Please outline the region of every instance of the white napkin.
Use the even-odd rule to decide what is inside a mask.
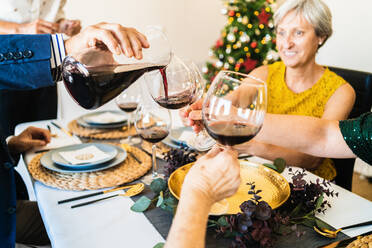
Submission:
[[[48,150],[57,148],[70,145],[79,144],[82,142],[76,137],[64,136],[59,136],[55,138],[52,138],[50,142],[46,146],[38,147],[33,151],[45,150]]]
[[[96,147],[96,146],[92,145],[84,148],[72,151],[60,152],[59,153],[60,157],[61,156],[67,161],[71,164],[83,164],[95,162],[99,160],[105,159],[109,157],[109,155],[105,153]]]
[[[107,124],[111,123],[122,122],[126,120],[126,116],[125,116],[122,114],[118,114],[110,112],[103,112],[105,113],[100,113],[98,114],[85,117],[85,121],[103,124]]]

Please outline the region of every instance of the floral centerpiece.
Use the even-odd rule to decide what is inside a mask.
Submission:
[[[275,242],[275,235],[285,235],[295,231],[297,236],[305,234],[297,229],[297,225],[326,227],[328,225],[315,217],[315,213],[323,213],[331,206],[329,202],[324,200],[324,196],[338,197],[338,193],[336,193],[329,188],[330,184],[328,181],[318,179],[314,182],[308,182],[303,178],[307,175],[305,170],[294,170],[290,167],[288,170],[292,180],[290,184],[291,193],[289,199],[280,207],[274,210],[260,197],[261,190],[256,188],[254,182],[248,182],[250,189],[247,193],[247,200],[240,205],[241,212],[232,215],[214,216],[210,216],[208,228],[214,229],[217,237],[229,238],[232,242],[230,247],[272,247]],[[178,168],[184,165],[195,161],[197,154],[189,150],[173,149],[164,156],[167,162],[166,171],[166,179],[157,179],[152,182],[150,188],[156,195],[153,199],[143,196],[130,208],[134,211],[142,212],[151,207],[159,207],[167,211],[174,212],[177,206],[177,201],[169,191],[166,181],[170,174]],[[285,161],[281,159],[276,159],[273,164],[264,164],[264,165],[281,172],[285,169]],[[157,248],[162,246],[158,243]]]

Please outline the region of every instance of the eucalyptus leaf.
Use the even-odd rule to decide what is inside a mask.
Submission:
[[[332,227],[323,221],[317,218],[315,218],[315,222],[318,227],[323,228],[332,229]]]
[[[150,185],[150,189],[156,194],[158,194],[162,191],[165,191],[167,187],[167,185],[164,179],[160,178],[156,178],[158,179],[153,180]]]
[[[313,219],[307,219],[303,220],[300,224],[304,225],[311,228],[315,225],[315,220]]]
[[[176,207],[178,203],[177,199],[170,195],[169,197],[164,198],[164,203],[169,206]]]
[[[160,242],[162,243],[158,243],[152,248],[163,248],[165,244],[166,243]]]
[[[160,207],[158,206],[162,205],[163,201],[164,201],[163,192],[162,190],[159,195],[158,200],[156,204],[156,207]]]
[[[292,211],[289,216],[294,217],[295,217],[300,213],[303,203],[299,203]]]
[[[286,166],[286,161],[282,158],[278,158],[274,160],[274,165],[277,169],[277,172],[282,173],[284,170]]]
[[[145,196],[143,196],[135,202],[130,209],[135,212],[145,212],[143,211],[147,210],[151,203],[151,200],[147,197]]]
[[[276,171],[277,171],[277,167],[275,165],[267,163],[262,164],[267,167]]]
[[[174,212],[175,208],[168,205],[163,204],[159,206],[161,207],[159,208],[161,208],[166,211],[171,213],[174,214]]]
[[[316,205],[315,210],[319,209],[323,201],[324,197],[324,196],[322,193],[318,198],[316,202]]]
[[[219,225],[225,227],[229,225],[227,221],[225,216],[221,216],[217,221]]]

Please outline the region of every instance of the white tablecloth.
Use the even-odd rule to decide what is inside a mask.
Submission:
[[[66,191],[46,186],[38,181],[29,180],[34,190],[41,214],[53,248],[75,248],[130,247],[152,247],[159,242],[164,242],[164,240],[151,223],[147,219],[144,214],[131,211],[130,208],[134,203],[130,198],[124,197],[117,197],[103,201],[98,204],[89,205],[80,208],[70,209],[71,203],[58,205],[56,201],[94,192],[96,191],[85,191],[81,192],[73,191]],[[45,128],[50,121],[39,121],[17,125],[16,132],[17,135],[28,126],[32,125]],[[57,132],[60,137],[65,137],[65,134],[53,128],[53,132]],[[27,154],[24,160],[29,161],[34,154]],[[73,204],[79,203],[86,200],[74,201]],[[90,201],[103,196],[89,198]],[[64,122],[58,122],[63,125],[66,126]],[[22,162],[19,166],[25,165]],[[21,175],[27,178],[28,175]],[[110,194],[118,193],[114,192]]]
[[[77,192],[60,190],[46,186],[41,183],[30,180],[32,186],[36,193],[36,198],[53,247],[59,248],[108,247],[153,247],[156,243],[165,241],[163,239],[153,226],[142,213],[136,213],[130,210],[130,208],[133,202],[130,198],[118,197],[96,204],[74,209],[69,208],[71,204],[57,205],[57,201],[68,198],[85,194],[88,192]],[[358,223],[363,221],[372,220],[372,202],[361,197],[336,185],[332,184],[332,188],[339,193],[338,197],[328,199],[332,206],[325,214],[319,214],[318,217],[327,223],[337,228],[347,225]],[[350,236],[355,236],[372,230],[372,225],[359,228],[348,229],[344,233]],[[44,127],[51,121],[38,121],[40,122],[26,123],[17,126],[16,133],[17,134],[30,125]],[[308,172],[307,179],[315,181],[318,177]],[[250,160],[262,163],[268,161],[258,158],[251,158]],[[287,169],[282,173],[290,182],[291,180]],[[29,162],[31,154],[26,156],[25,160]],[[65,126],[66,123],[58,122]],[[62,136],[62,132],[57,133]]]

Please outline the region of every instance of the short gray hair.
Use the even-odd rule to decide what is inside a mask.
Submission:
[[[315,33],[318,37],[325,37],[325,40],[322,45],[323,45],[328,38],[332,35],[332,15],[330,10],[326,4],[321,0],[286,0],[274,14],[275,29],[281,21],[289,12],[294,11],[296,15],[302,15],[305,19],[308,22],[314,27]]]

